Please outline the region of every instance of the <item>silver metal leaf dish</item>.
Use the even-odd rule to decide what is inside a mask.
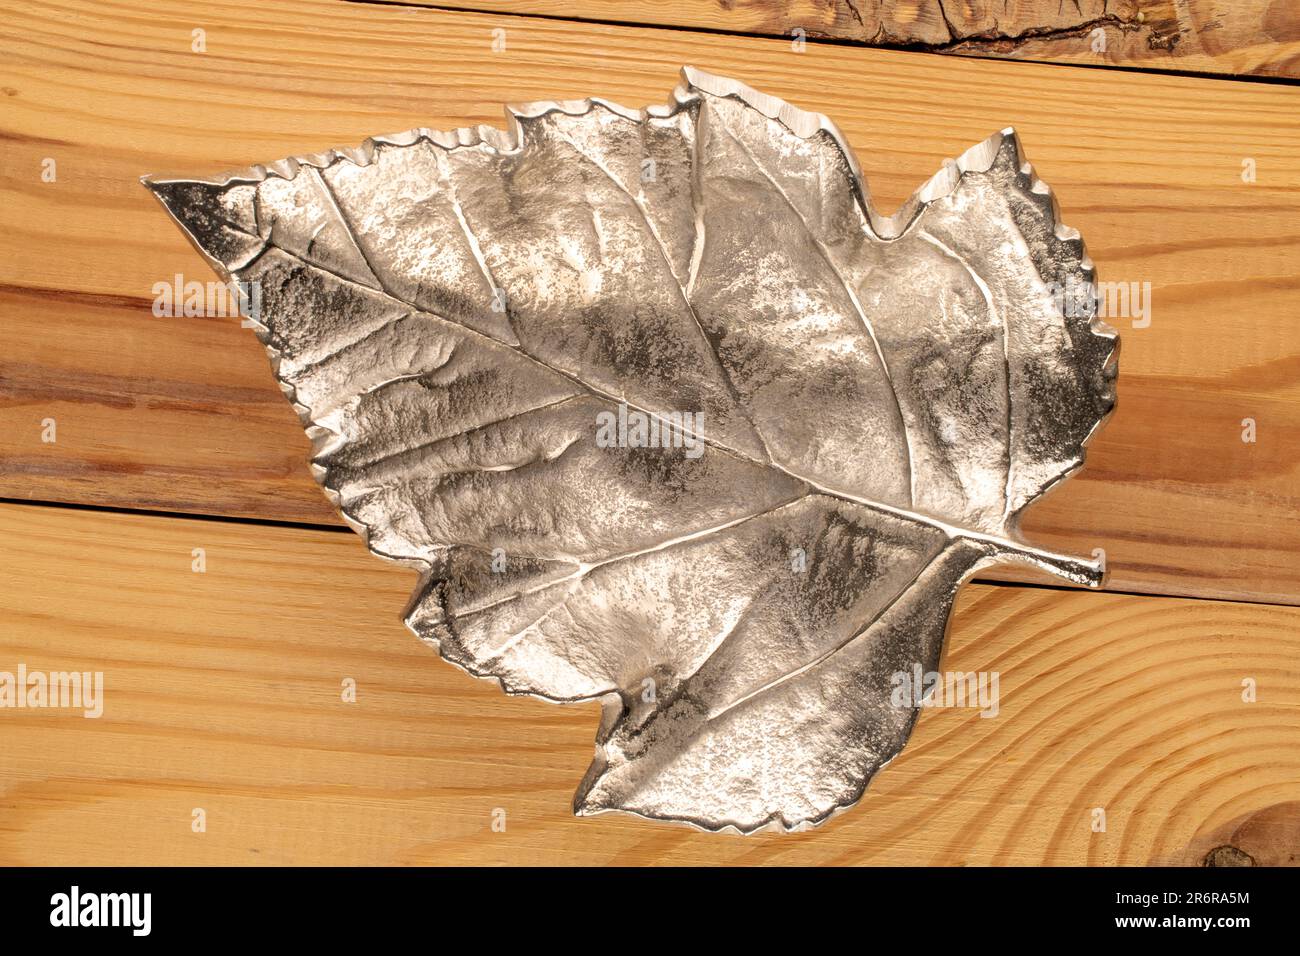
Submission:
[[[1092,268],[1077,232],[1059,224],[1054,197],[1025,161],[1013,130],[996,133],[938,172],[892,217],[873,210],[855,158],[831,122],[733,81],[688,68],[669,105],[635,112],[598,99],[511,107],[508,129],[418,130],[207,180],[144,180],[218,272],[260,291],[255,327],[314,444],[312,472],[374,553],[422,572],[405,621],[446,659],[517,694],[605,704],[593,762],[574,799],[578,815],[613,809],[715,829],[805,828],[858,801],[872,776],[904,747],[921,701],[897,702],[898,675],[936,671],[956,591],[977,569],[1002,561],[1028,562],[1078,584],[1102,585],[1097,563],[1027,546],[1016,533],[1023,509],[1082,464],[1085,443],[1114,405],[1116,334],[1096,319],[1094,303],[1064,310],[1056,289],[1091,286]]]

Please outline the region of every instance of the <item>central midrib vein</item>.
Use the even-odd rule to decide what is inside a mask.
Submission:
[[[989,544],[1004,556],[1025,560],[1076,583],[1092,584],[1099,572],[1096,563],[1028,546],[997,535],[974,531],[901,506],[891,505],[825,485],[788,468],[774,459],[765,462],[702,433],[696,434],[692,425],[690,432],[694,438],[736,458],[763,468],[771,468],[807,486],[811,491],[939,529],[951,539],[964,538]],[[468,336],[480,338],[495,346],[510,349],[528,361],[579,386],[594,395],[614,403],[621,403],[654,419],[664,426],[668,425],[661,415],[592,384],[525,351],[522,346],[504,342],[445,316],[430,311],[388,289],[376,274],[377,287],[372,287],[328,269],[243,228],[230,226],[234,230],[262,242],[264,250],[252,256],[241,268],[230,270],[238,275],[247,271],[267,249],[275,249],[294,261],[332,276],[338,281],[380,294],[420,314],[430,315],[463,330]],[[340,211],[339,222],[359,248],[361,243]]]

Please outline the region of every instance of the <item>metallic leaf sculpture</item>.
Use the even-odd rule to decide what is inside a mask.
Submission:
[[[212,180],[145,180],[218,271],[261,290],[258,332],[314,443],[313,473],[374,552],[424,572],[405,620],[447,659],[515,694],[605,703],[595,759],[574,800],[578,814],[614,809],[711,828],[806,827],[859,800],[871,776],[903,748],[918,711],[893,699],[897,673],[936,669],[955,592],[976,569],[1005,560],[1029,562],[1076,583],[1101,586],[1100,567],[1019,543],[1016,524],[1026,506],[1082,464],[1084,444],[1114,403],[1116,336],[1087,308],[1063,311],[1052,290],[1092,282],[1079,234],[1059,224],[1052,194],[1023,160],[1013,131],[1002,131],[948,165],[891,218],[871,209],[857,163],[831,122],[729,80],[688,68],[670,106],[634,112],[600,100],[535,104],[510,110],[510,130],[415,131]]]

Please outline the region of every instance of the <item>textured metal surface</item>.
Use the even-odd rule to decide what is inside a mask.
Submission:
[[[259,334],[314,443],[313,472],[372,550],[425,572],[406,616],[410,627],[451,661],[506,688],[556,701],[604,700],[596,757],[574,800],[578,814],[614,809],[716,829],[808,826],[859,800],[871,776],[904,746],[918,711],[890,700],[896,674],[936,670],[955,592],[976,569],[1000,561],[1028,561],[1074,582],[1101,585],[1096,564],[1034,549],[1016,538],[1023,508],[1082,463],[1084,443],[1114,404],[1115,335],[1086,308],[1064,310],[1052,291],[1093,278],[1078,234],[1059,224],[1050,190],[1033,176],[1010,129],[980,143],[934,177],[892,218],[872,210],[854,158],[830,122],[729,80],[687,69],[670,105],[636,112],[597,100],[512,107],[510,130],[419,130],[211,180],[145,180],[219,271],[260,288]]]

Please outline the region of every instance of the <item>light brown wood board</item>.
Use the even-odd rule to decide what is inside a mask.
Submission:
[[[272,6],[228,0],[205,7],[200,28],[189,4],[60,1],[43,7],[13,5],[0,25],[1,178],[0,182],[0,496],[322,523],[338,521],[306,468],[307,443],[253,336],[229,319],[157,318],[151,313],[154,283],[213,276],[137,181],[144,172],[207,173],[411,127],[500,123],[503,102],[600,94],[630,105],[665,101],[683,62],[735,75],[796,104],[832,114],[857,150],[878,205],[891,210],[949,157],[1006,124],[1018,127],[1029,155],[1061,200],[1065,221],[1082,230],[1104,282],[1150,284],[1148,317],[1116,319],[1123,344],[1118,411],[1091,447],[1088,467],[1029,512],[1025,531],[1037,544],[1085,554],[1105,549],[1114,589],[1294,603],[1300,596],[1300,237],[1295,228],[1300,180],[1300,91],[1290,87],[835,47],[796,56],[780,41],[391,7],[292,0]],[[204,29],[205,53],[193,53],[191,29]],[[43,182],[44,160],[55,160],[58,179]],[[506,30],[505,51],[492,52],[496,29]],[[57,442],[42,441],[50,418],[57,422]],[[1242,441],[1247,419],[1255,423],[1255,442]]]

